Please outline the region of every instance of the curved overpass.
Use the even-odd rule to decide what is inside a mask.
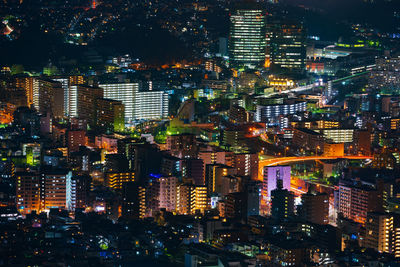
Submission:
[[[259,173],[258,177],[261,182],[263,179],[263,171],[264,167],[269,166],[273,166],[282,165],[301,162],[304,161],[323,160],[344,159],[349,159],[362,160],[371,159],[374,157],[366,156],[357,156],[352,155],[348,156],[310,156],[288,157],[284,157],[274,158],[264,159],[259,161]]]

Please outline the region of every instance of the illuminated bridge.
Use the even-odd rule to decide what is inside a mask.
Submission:
[[[374,157],[366,156],[357,156],[351,155],[349,156],[310,156],[288,157],[283,157],[275,158],[261,159],[259,162],[259,180],[262,181],[263,179],[263,171],[264,167],[271,166],[284,165],[306,161],[323,160],[345,159],[358,160],[366,160],[371,159]]]

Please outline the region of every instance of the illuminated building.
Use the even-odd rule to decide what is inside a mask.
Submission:
[[[106,186],[111,188],[115,190],[122,190],[124,182],[125,183],[130,182],[134,182],[135,180],[135,173],[133,172],[106,172],[105,174],[105,178]]]
[[[371,131],[367,130],[356,130],[354,133],[354,154],[359,154],[369,156],[371,155]]]
[[[248,176],[252,178],[250,179],[257,180],[258,174],[258,163],[259,161],[258,154],[252,154],[242,153],[240,154],[234,154],[233,158],[234,158],[233,162],[234,164],[233,166],[236,170],[236,174],[240,176]]]
[[[376,59],[376,69],[372,71],[369,77],[368,87],[375,90],[379,93],[395,93],[400,91],[400,57],[395,58],[380,58]]]
[[[39,173],[29,172],[24,172],[22,173],[16,173],[16,206],[18,210],[21,214],[28,214],[34,211],[39,212],[41,206],[40,199],[41,181]]]
[[[316,129],[324,129],[339,128],[340,124],[338,121],[326,120],[305,120],[307,121],[293,122],[292,121],[292,126],[295,128],[299,128]]]
[[[119,132],[123,132],[125,129],[125,119],[124,106],[121,101],[114,100],[110,99],[100,98],[96,100],[96,113],[97,125],[111,131]]]
[[[65,170],[61,170],[59,171],[52,171],[46,172],[41,174],[41,187],[40,191],[41,201],[41,209],[48,210],[52,208],[59,208],[71,210],[72,209],[71,202],[71,182],[72,172]]]
[[[96,112],[96,103],[97,99],[102,98],[103,98],[103,89],[99,87],[94,87],[81,85],[77,85],[77,117],[81,118],[86,119],[92,123],[96,122],[95,121]]]
[[[71,116],[71,111],[76,113],[72,116],[76,116],[77,86],[78,85],[82,85],[84,84],[84,80],[83,76],[79,75],[70,75],[72,76],[62,77],[55,77],[51,79],[53,80],[61,83],[64,93],[64,114],[67,116]]]
[[[391,119],[391,127],[390,125],[391,130],[399,130],[400,128],[400,118],[395,118]]]
[[[287,189],[283,189],[283,180],[277,178],[276,183],[276,188],[271,191],[271,215],[275,218],[279,220],[282,220],[291,216],[294,214],[294,194]]]
[[[23,144],[23,155],[27,156],[26,157],[26,161],[27,165],[32,166],[36,166],[40,164],[41,158],[41,144],[39,143],[29,143],[27,144]]]
[[[198,154],[198,158],[203,160],[204,164],[204,166],[211,164],[223,164],[229,166],[233,166],[233,160],[234,152],[229,151],[217,150],[210,150],[212,151],[206,150],[200,150]]]
[[[26,100],[27,104],[28,107],[33,104],[33,90],[34,78],[32,77],[16,77],[15,80],[16,88],[23,89],[21,90],[25,91],[26,96]]]
[[[197,212],[204,213],[204,211],[207,207],[207,188],[204,186],[196,186],[192,184],[182,184],[177,187],[177,212],[184,215],[193,214]]]
[[[59,103],[64,103],[64,90],[61,83],[51,80],[41,79],[39,78],[34,80],[33,85],[33,104],[36,109],[39,113],[44,114],[48,112],[52,114],[52,116],[57,117],[64,117],[64,105]]]
[[[379,252],[384,252],[393,254],[396,258],[400,257],[400,219],[398,214],[388,213],[368,212],[367,217],[365,228],[366,228],[364,245],[365,247],[374,249]]]
[[[223,197],[229,194],[230,193],[239,192],[240,190],[240,185],[242,181],[242,177],[238,176],[233,176],[230,175],[226,176],[222,176],[221,179],[221,190],[219,193],[219,195]]]
[[[127,122],[136,120],[149,119],[157,119],[166,118],[168,115],[168,94],[162,91],[139,91],[140,83],[136,82],[134,83],[123,83],[101,84],[98,86],[104,89],[104,97],[120,101],[125,105],[125,119]]]
[[[118,153],[124,156],[128,161],[128,170],[135,171],[135,180],[142,183],[142,182],[146,181],[151,174],[156,174],[160,173],[162,155],[159,151],[157,146],[146,142],[146,141],[128,138],[118,140]]]
[[[88,189],[90,186],[90,176],[86,176],[85,175],[81,176],[72,176],[71,181],[71,209],[73,210],[86,208],[87,200],[87,193]]]
[[[323,129],[319,130],[316,130],[314,131],[322,133],[325,139],[329,140],[334,143],[349,143],[353,142],[354,133],[354,129]]]
[[[208,192],[208,196],[214,193],[220,193],[222,190],[222,177],[224,176],[235,175],[236,173],[235,169],[226,165],[220,164],[213,164],[209,165],[206,165],[206,183]]]
[[[339,186],[339,207],[338,212],[342,213],[344,218],[346,218],[365,225],[368,211],[369,212],[379,211],[379,205],[380,201],[378,197],[378,193],[375,189],[365,186],[340,185]]]
[[[315,131],[303,128],[295,128],[294,130],[292,142],[294,146],[308,150],[317,151],[317,152],[323,148],[324,140],[324,139],[323,135],[316,132]]]
[[[244,144],[245,134],[246,136],[246,131],[244,128],[236,127],[232,127],[224,129],[223,134],[223,144],[226,145],[233,147],[235,147],[240,146]]]
[[[378,169],[389,169],[393,170],[397,164],[397,160],[393,153],[392,153],[389,151],[383,151],[385,152],[375,154],[372,162],[372,167]]]
[[[68,131],[68,149],[69,153],[79,151],[79,147],[81,146],[85,146],[87,142],[86,141],[86,131],[80,130],[72,130]]]
[[[232,123],[236,124],[245,123],[249,121],[248,114],[245,109],[245,108],[235,105],[232,105],[229,110],[229,121]]]
[[[312,192],[309,190],[308,194],[303,194],[301,197],[302,203],[300,215],[302,218],[308,222],[324,225],[329,223],[329,195],[325,193]]]
[[[323,155],[326,156],[331,156],[340,157],[344,156],[344,143],[324,143],[323,150]]]
[[[143,92],[139,92],[137,98],[135,99],[134,112],[134,118],[137,120],[143,120],[158,119],[167,118],[168,116],[169,107],[168,94],[164,92],[160,91],[145,91]]]
[[[107,98],[116,100],[121,101],[125,106],[125,120],[128,121],[135,119],[134,112],[135,100],[139,91],[139,83],[135,82],[136,83],[119,83],[103,84],[99,84],[99,88],[100,87],[104,89],[104,97]]]
[[[197,154],[198,147],[196,144],[196,136],[192,134],[179,134],[175,135],[168,135],[166,139],[167,148],[173,156],[180,158],[195,158]]]
[[[305,101],[291,99],[287,99],[282,102],[284,103],[274,104],[275,103],[267,104],[258,104],[256,107],[255,121],[260,122],[274,123],[278,123],[279,116],[285,116],[298,113],[299,112],[305,112],[307,107],[307,102]]]
[[[171,212],[176,210],[177,204],[177,196],[178,178],[176,177],[161,177],[158,181],[160,186],[159,191],[159,207],[160,209],[164,209]]]
[[[145,217],[146,207],[146,191],[145,187],[136,182],[129,182],[123,184],[122,195],[122,202],[121,213],[122,217],[129,218],[138,219],[142,219]]]
[[[285,189],[290,190],[291,174],[291,167],[289,166],[276,166],[274,167],[265,167],[264,166],[262,195],[264,200],[269,199],[271,196],[271,191],[277,188],[277,186],[278,180],[282,180],[282,189]]]
[[[268,85],[274,88],[281,90],[286,90],[294,87],[295,84],[293,80],[283,77],[278,77],[273,75],[269,75],[268,78]]]
[[[270,57],[272,63],[281,67],[284,68],[301,71],[305,70],[306,62],[306,44],[305,31],[302,24],[288,21],[282,21],[269,24],[268,27],[273,27],[267,31],[271,33],[270,40]]]
[[[251,68],[263,67],[265,60],[265,49],[266,45],[265,32],[265,11],[258,6],[247,3],[242,6],[239,6],[232,11],[230,18],[231,22],[229,40],[229,51],[230,65],[235,68],[242,68],[246,67]]]

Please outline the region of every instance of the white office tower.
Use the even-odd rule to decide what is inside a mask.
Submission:
[[[102,84],[98,86],[104,89],[104,97],[107,98],[121,101],[125,106],[125,122],[131,122],[137,120],[160,119],[168,116],[168,94],[162,91],[146,91],[140,92],[139,89],[140,84],[137,82],[132,83],[124,83]]]

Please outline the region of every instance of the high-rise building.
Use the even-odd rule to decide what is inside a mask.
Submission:
[[[133,172],[118,172],[114,171],[112,172],[106,172],[105,175],[105,180],[106,186],[111,188],[115,190],[122,190],[124,183],[130,182],[134,182],[135,180],[135,173]]]
[[[162,91],[140,91],[140,82],[135,82],[133,83],[121,83],[101,84],[98,86],[104,89],[104,97],[107,98],[121,101],[125,106],[125,119],[127,123],[134,120],[151,119],[160,119],[168,116],[168,94]]]
[[[71,202],[71,182],[72,172],[68,170],[61,170],[57,171],[53,171],[45,172],[41,174],[41,189],[40,193],[41,199],[41,209],[48,210],[52,208],[61,208],[70,210],[72,209]]]
[[[146,120],[167,118],[168,116],[169,107],[168,94],[162,91],[145,91],[143,92],[139,92],[137,98],[135,99],[134,114],[134,119],[139,120]]]
[[[121,216],[128,218],[140,219],[144,218],[146,210],[146,191],[145,187],[141,185],[137,182],[128,182],[123,184],[122,195],[122,199]]]
[[[164,209],[171,212],[176,210],[177,204],[177,196],[178,178],[176,177],[162,177],[158,179],[160,189],[159,190],[159,207],[160,209]]]
[[[231,175],[235,175],[236,173],[235,169],[226,165],[218,164],[213,164],[211,165],[206,165],[206,180],[205,180],[208,190],[208,195],[210,195],[214,193],[220,193],[222,190],[222,177]]]
[[[173,156],[180,158],[196,158],[198,149],[198,147],[196,144],[196,136],[193,134],[181,134],[177,135],[168,135],[166,139],[167,148]]]
[[[272,63],[283,68],[299,71],[304,71],[306,64],[306,37],[305,30],[302,24],[300,23],[289,21],[281,21],[277,22],[272,22],[268,24],[268,39],[270,39],[270,46],[269,46],[271,62]]]
[[[118,153],[124,156],[128,161],[128,169],[135,172],[135,180],[144,183],[151,174],[160,174],[162,154],[159,151],[158,146],[150,144],[144,141],[140,141],[135,139],[128,138],[118,140]]]
[[[367,212],[372,212],[381,211],[382,207],[382,200],[378,193],[376,189],[370,187],[358,185],[352,186],[354,185],[339,184],[339,204],[338,211],[342,214],[344,218],[350,219],[361,224],[365,224],[367,217]]]
[[[197,159],[191,158],[193,159],[186,159],[182,161],[182,177],[192,179],[194,184],[197,185],[205,185],[204,171],[204,167],[203,160],[201,159]]]
[[[69,131],[68,132],[68,149],[69,153],[79,151],[79,147],[81,146],[85,146],[86,144],[86,131],[82,130],[71,130]]]
[[[78,209],[82,209],[86,208],[87,202],[87,196],[90,186],[91,177],[88,175],[80,175],[76,176],[72,176],[71,181],[71,209],[74,210],[78,208]]]
[[[285,219],[294,214],[294,194],[288,190],[287,189],[283,189],[283,180],[279,179],[277,181],[276,189],[272,190],[271,193],[271,215],[275,218],[279,220]]]
[[[96,112],[96,103],[97,99],[102,98],[103,98],[103,89],[99,87],[86,86],[82,85],[78,85],[77,88],[77,115],[78,117],[86,119],[92,123],[96,122],[95,121]]]
[[[365,240],[364,245],[365,247],[374,249],[382,253],[384,252],[393,254],[396,258],[400,257],[400,219],[398,214],[388,213],[373,212],[369,212],[367,215],[365,227]]]
[[[231,193],[226,196],[225,215],[226,217],[234,219],[241,219],[245,217],[246,215],[246,207],[247,209],[246,202],[246,197],[244,193],[245,192],[233,192],[235,193]]]
[[[16,77],[15,80],[15,84],[16,88],[20,89],[24,91],[25,91],[26,99],[26,103],[28,107],[32,105],[33,103],[33,91],[34,77],[33,77],[27,76],[29,77]]]
[[[258,154],[240,153],[242,154],[236,154],[235,153],[233,163],[234,161],[234,167],[237,171],[237,175],[242,176],[250,176],[253,180],[257,180],[258,174],[258,166],[259,161]]]
[[[39,212],[40,208],[40,195],[41,181],[39,173],[29,172],[22,172],[20,173],[16,173],[16,206],[18,210],[22,214],[28,214],[34,211]]]
[[[376,67],[371,73],[369,77],[369,81],[368,86],[371,90],[375,90],[379,93],[396,93],[400,92],[400,57],[395,58],[380,58],[376,59]]]
[[[116,100],[121,101],[125,106],[125,121],[129,121],[134,119],[134,112],[135,100],[139,91],[140,84],[137,82],[132,83],[117,83],[103,84],[99,84],[99,88],[100,87],[104,89],[104,97],[107,98]]]
[[[103,98],[96,99],[96,113],[97,125],[111,131],[120,132],[124,131],[125,127],[125,110],[124,106],[121,101]]]
[[[77,85],[83,85],[85,81],[84,80],[83,76],[79,75],[70,75],[72,76],[56,77],[52,77],[51,79],[53,80],[61,83],[64,93],[64,115],[69,116],[71,116],[70,112],[72,108],[70,104],[74,104],[76,110],[76,102],[77,92],[76,94]]]
[[[303,194],[301,197],[302,201],[301,212],[299,212],[301,217],[302,217],[307,221],[312,223],[321,224],[329,224],[329,198],[328,194],[324,193],[313,192],[309,190],[308,194]]]
[[[245,189],[246,198],[247,210],[247,217],[260,215],[260,205],[261,195],[262,183],[258,181],[250,181],[246,184]]]
[[[39,78],[34,80],[33,85],[33,104],[38,112],[44,114],[48,113],[52,114],[52,116],[56,117],[60,117],[64,116],[64,110],[63,106],[64,100],[64,90],[61,83],[51,80]]]
[[[265,28],[266,24],[265,19],[265,12],[261,7],[256,4],[248,3],[244,3],[239,5],[231,12],[230,19],[231,23],[230,27],[229,42],[229,51],[230,65],[235,68],[254,68],[263,67],[265,62],[266,41],[265,34]]]
[[[269,199],[271,196],[271,191],[277,188],[277,184],[278,180],[282,180],[282,188],[285,189],[290,190],[291,180],[291,167],[289,166],[276,166],[274,167],[264,167],[263,180],[263,184],[262,193],[263,199]]]
[[[207,206],[207,188],[204,186],[196,186],[192,184],[182,184],[177,187],[177,212],[184,215],[193,214],[197,212],[203,213]]]

